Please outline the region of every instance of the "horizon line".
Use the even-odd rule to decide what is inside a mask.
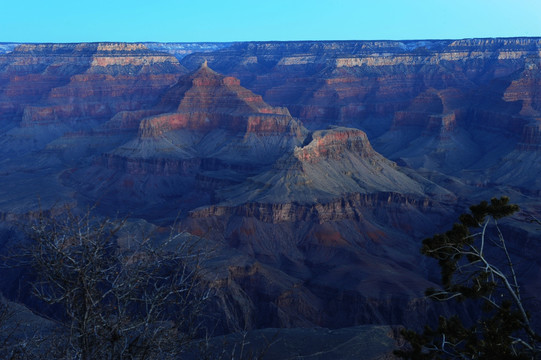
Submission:
[[[322,40],[243,40],[221,41],[156,41],[152,40],[130,41],[105,40],[101,41],[47,41],[0,41],[0,44],[79,44],[84,43],[88,44],[113,43],[128,43],[135,44],[156,43],[195,44],[221,44],[244,43],[273,43],[304,42],[380,42],[407,42],[430,41],[447,41],[470,40],[486,40],[493,39],[497,40],[514,39],[541,39],[541,36],[496,36],[492,37],[474,37],[452,38],[419,38],[397,39],[344,39]]]

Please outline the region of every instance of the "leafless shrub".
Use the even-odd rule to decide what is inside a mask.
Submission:
[[[203,305],[209,294],[203,290],[201,274],[201,252],[192,237],[171,233],[168,239],[162,242],[153,242],[147,236],[133,236],[128,246],[120,247],[117,241],[117,234],[126,224],[126,220],[100,219],[92,216],[89,211],[82,215],[77,215],[69,209],[61,216],[51,217],[41,213],[27,231],[33,243],[26,257],[38,276],[33,285],[33,292],[39,299],[62,309],[61,322],[64,328],[65,341],[61,342],[62,357],[68,359],[158,359],[177,358],[192,345],[201,331]]]

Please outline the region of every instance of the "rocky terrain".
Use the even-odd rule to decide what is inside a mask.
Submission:
[[[541,127],[541,100],[538,89],[541,77],[541,39],[533,38],[420,41],[273,42],[186,44],[128,43],[42,44],[0,44],[0,219],[5,230],[30,218],[37,210],[67,203],[80,208],[92,206],[103,216],[125,216],[163,228],[176,221],[183,230],[214,243],[220,255],[210,261],[215,271],[216,305],[223,313],[223,330],[275,327],[345,327],[366,324],[422,324],[435,310],[422,293],[437,278],[433,265],[418,254],[422,238],[447,229],[458,214],[477,201],[506,194],[523,208],[522,218],[539,215]],[[524,222],[507,226],[505,232],[514,236],[510,246],[520,259],[526,293],[536,298],[540,287],[537,233]],[[18,302],[14,281],[4,280],[2,293]],[[532,246],[523,252],[520,238]]]

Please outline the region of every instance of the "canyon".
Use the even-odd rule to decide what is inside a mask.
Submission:
[[[477,202],[506,194],[523,209],[516,220],[502,224],[513,254],[518,257],[524,292],[538,311],[540,287],[539,233],[527,218],[540,217],[541,177],[541,38],[500,38],[484,39],[405,41],[332,41],[212,43],[167,43],[0,44],[0,225],[3,249],[17,240],[15,224],[30,220],[37,212],[67,205],[82,209],[93,207],[100,216],[128,217],[130,223],[142,222],[160,231],[173,224],[186,233],[203,238],[216,248],[217,257],[207,260],[215,276],[207,280],[215,291],[216,307],[222,310],[221,330],[311,327],[339,328],[369,324],[419,326],[441,309],[424,298],[424,290],[438,280],[437,267],[419,254],[422,239],[449,228],[458,215]],[[21,301],[17,279],[3,279],[0,291],[15,301]]]

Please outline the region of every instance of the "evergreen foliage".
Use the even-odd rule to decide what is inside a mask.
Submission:
[[[408,359],[539,359],[541,352],[541,338],[532,328],[529,315],[525,309],[513,263],[504,238],[497,221],[519,210],[518,205],[510,204],[508,197],[492,198],[490,203],[485,201],[470,207],[470,213],[462,214],[451,230],[424,240],[421,251],[425,255],[437,260],[441,270],[441,289],[429,288],[425,294],[435,301],[470,301],[480,306],[479,317],[472,321],[465,320],[456,315],[449,317],[440,316],[437,327],[433,328],[427,325],[421,334],[411,330],[403,330],[403,335],[410,345],[409,349],[394,351],[397,356]]]

